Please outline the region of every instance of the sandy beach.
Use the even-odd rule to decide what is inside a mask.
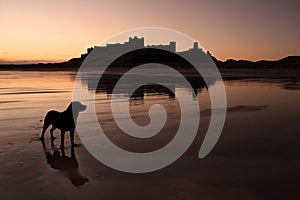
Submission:
[[[211,153],[204,159],[198,159],[198,152],[207,129],[210,115],[208,90],[199,91],[197,98],[201,106],[201,117],[198,135],[189,149],[182,157],[169,166],[158,171],[142,174],[132,174],[117,171],[106,166],[95,159],[81,143],[77,133],[74,141],[80,145],[72,150],[67,133],[65,153],[59,149],[59,130],[55,131],[56,140],[51,146],[49,130],[47,132],[44,145],[39,139],[44,116],[47,111],[53,109],[63,111],[71,100],[75,72],[40,72],[0,71],[0,108],[1,112],[0,127],[0,189],[1,199],[73,199],[193,199],[299,199],[300,133],[299,113],[300,109],[299,70],[290,70],[285,73],[269,71],[270,73],[255,71],[235,71],[230,69],[222,71],[227,95],[228,104],[226,121],[221,137]],[[176,127],[176,120],[168,124],[163,133],[147,142],[140,144],[121,134],[109,115],[105,113],[108,105],[106,93],[97,93],[97,107],[100,113],[101,125],[109,137],[119,145],[137,151],[146,151],[152,148],[159,148],[167,141],[171,139]],[[137,123],[142,123],[146,119],[137,117],[145,115],[146,110],[152,103],[160,103],[166,107],[172,119],[177,119],[179,114],[176,110],[178,106],[175,100],[164,94],[145,94],[143,101],[134,99],[131,108]]]

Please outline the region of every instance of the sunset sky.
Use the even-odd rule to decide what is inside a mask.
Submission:
[[[254,0],[250,1],[236,0],[225,1],[221,0],[204,1],[196,0],[107,0],[50,0],[0,0],[0,61],[11,62],[51,62],[64,61],[84,53],[88,47],[98,45],[111,36],[129,29],[151,26],[169,28],[182,32],[198,40],[203,47],[208,50],[221,61],[229,58],[238,59],[259,60],[263,59],[270,60],[278,59],[290,55],[300,55],[300,1],[295,0],[265,1]]]

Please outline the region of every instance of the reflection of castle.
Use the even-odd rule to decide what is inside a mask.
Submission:
[[[122,75],[110,74],[104,74],[102,77],[100,82],[94,78],[90,78],[85,81],[83,77],[83,83],[87,85],[89,90],[95,91],[98,93],[105,93],[110,95],[114,92],[116,94],[126,94],[131,87],[135,88],[135,83],[128,83],[116,89],[115,85]],[[153,94],[166,95],[173,99],[176,95],[172,92],[176,90],[176,87],[180,86],[182,88],[189,88],[179,80],[176,82],[167,82],[167,75],[165,79],[166,80],[165,85],[168,85],[168,87],[158,84],[146,84],[141,86],[135,90],[131,97],[131,98],[136,99],[144,99],[145,94]],[[186,76],[186,78],[193,89],[194,93],[192,93],[193,97],[196,97],[198,93],[199,93],[204,89],[208,87],[202,78],[198,76]],[[136,79],[135,75],[131,78]],[[210,83],[214,85],[214,82]],[[171,89],[168,88],[173,88]]]
[[[105,46],[96,46],[93,48],[97,48],[105,53],[111,53],[118,52],[122,50],[130,51],[130,49],[150,48],[156,48],[169,51],[172,52],[177,53],[180,55],[189,57],[204,56],[206,55],[201,48],[198,47],[198,42],[194,42],[194,46],[190,49],[185,51],[180,52],[176,52],[176,42],[174,41],[169,42],[169,44],[165,45],[160,44],[158,45],[149,45],[145,46],[144,41],[144,37],[139,38],[136,36],[132,37],[129,37],[129,39],[127,42],[121,43],[108,44]],[[83,59],[94,49],[92,48],[88,48],[86,54],[82,54],[81,57]]]

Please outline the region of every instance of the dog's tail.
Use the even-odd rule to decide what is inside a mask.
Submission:
[[[57,117],[58,112],[56,111],[49,111],[46,115],[44,119],[43,129],[41,137],[42,140],[44,137],[45,132],[50,125],[53,124],[53,123],[55,119],[55,117]]]
[[[49,112],[47,113],[44,119],[43,130],[45,130],[50,126],[51,122],[51,116],[50,118],[51,114],[50,112],[52,111]]]

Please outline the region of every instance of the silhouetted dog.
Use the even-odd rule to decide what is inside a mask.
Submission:
[[[79,112],[81,112],[85,110],[87,106],[83,105],[79,102],[77,101],[73,101],[75,102],[71,102],[67,109],[63,112],[59,112],[54,110],[49,111],[46,115],[44,121],[43,129],[42,134],[40,139],[44,141],[44,136],[45,132],[50,125],[52,125],[52,127],[50,130],[51,136],[51,140],[54,140],[53,131],[57,128],[61,130],[61,148],[64,148],[64,135],[66,131],[70,131],[70,133],[71,145],[74,146],[74,133],[76,125],[77,118],[79,114]]]

